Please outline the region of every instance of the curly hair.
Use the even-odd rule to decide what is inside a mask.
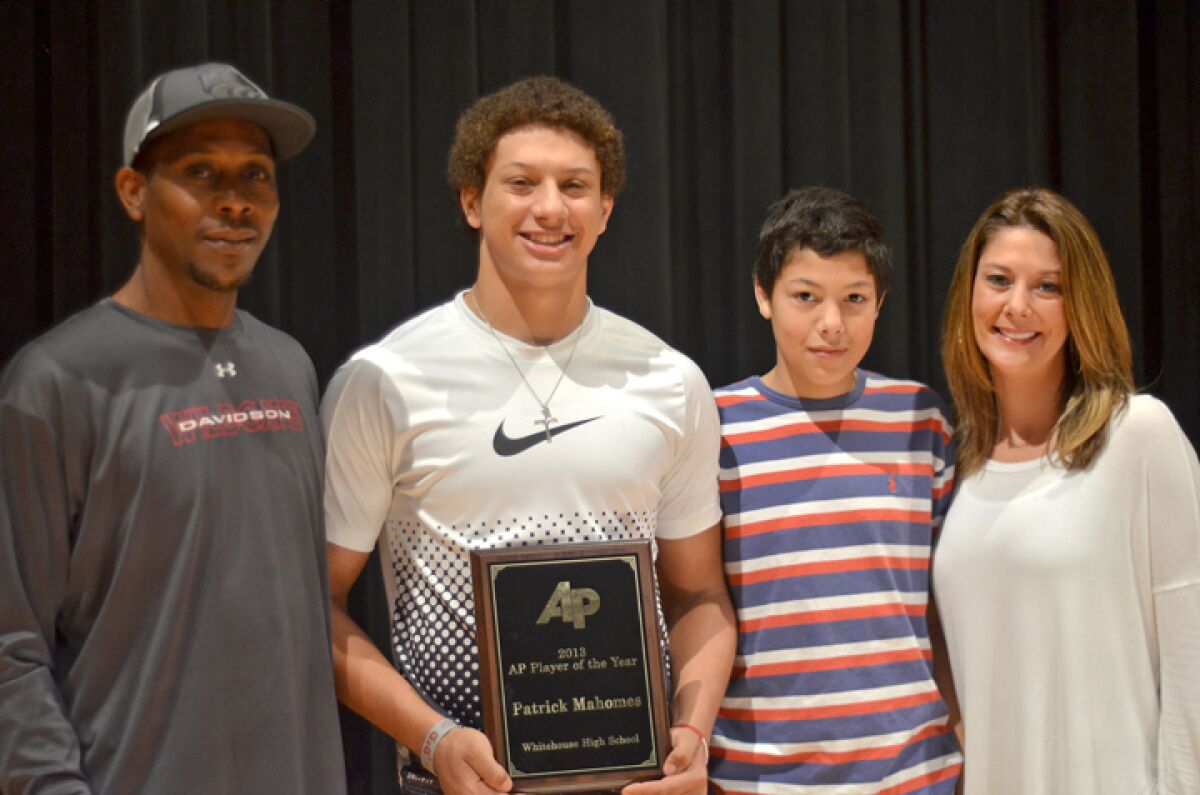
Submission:
[[[1052,190],[1034,187],[1009,190],[982,213],[962,246],[950,286],[943,323],[942,350],[943,363],[957,413],[958,462],[957,475],[962,478],[980,469],[990,456],[998,436],[998,409],[989,366],[975,338],[972,308],[974,284],[981,255],[995,235],[1003,229],[1033,229],[1051,239],[1062,269],[1062,290],[1068,333],[1065,349],[1065,377],[1052,453],[1068,470],[1085,469],[1105,445],[1109,423],[1135,390],[1130,337],[1121,310],[1112,271],[1094,228],[1070,201]]]
[[[449,153],[447,174],[450,187],[457,193],[466,188],[483,188],[487,166],[501,137],[515,128],[527,126],[542,126],[568,130],[578,135],[593,148],[601,170],[601,190],[604,195],[615,198],[625,183],[625,154],[622,134],[610,114],[593,98],[572,85],[553,77],[539,76],[524,79],[478,99],[463,112],[456,124],[454,140]]]

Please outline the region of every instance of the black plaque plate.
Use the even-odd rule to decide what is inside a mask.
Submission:
[[[471,553],[477,612],[485,727],[497,758],[513,779],[515,791],[562,792],[615,788],[632,781],[658,778],[670,745],[662,654],[656,616],[650,541],[558,545]]]

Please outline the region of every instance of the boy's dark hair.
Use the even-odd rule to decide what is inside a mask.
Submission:
[[[500,137],[514,129],[525,126],[542,126],[569,130],[580,136],[594,151],[601,170],[601,190],[604,195],[615,198],[625,183],[625,155],[622,136],[611,115],[593,98],[577,88],[557,78],[541,76],[524,79],[478,99],[467,108],[458,119],[448,161],[448,181],[456,194],[468,187],[482,188],[485,181],[485,170]]]
[[[877,300],[881,301],[889,289],[892,268],[891,253],[883,238],[882,226],[862,202],[839,190],[821,186],[793,190],[770,206],[759,236],[754,265],[754,280],[770,296],[775,282],[789,255],[795,250],[810,249],[824,258],[850,251],[861,253],[875,281]]]

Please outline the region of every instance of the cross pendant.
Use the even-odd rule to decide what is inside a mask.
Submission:
[[[552,435],[550,432],[550,427],[551,423],[556,423],[557,419],[552,416],[547,406],[543,406],[542,409],[543,417],[534,421],[536,425],[542,423],[547,442],[552,442]]]

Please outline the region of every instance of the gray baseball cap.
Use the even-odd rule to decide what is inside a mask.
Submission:
[[[290,103],[269,98],[263,90],[229,64],[207,63],[169,71],[155,78],[132,104],[126,120],[123,142],[123,163],[129,166],[144,144],[161,135],[196,122],[217,119],[240,119],[260,125],[271,139],[276,159],[281,161],[300,153],[314,137],[316,126],[313,117],[303,109]]]

